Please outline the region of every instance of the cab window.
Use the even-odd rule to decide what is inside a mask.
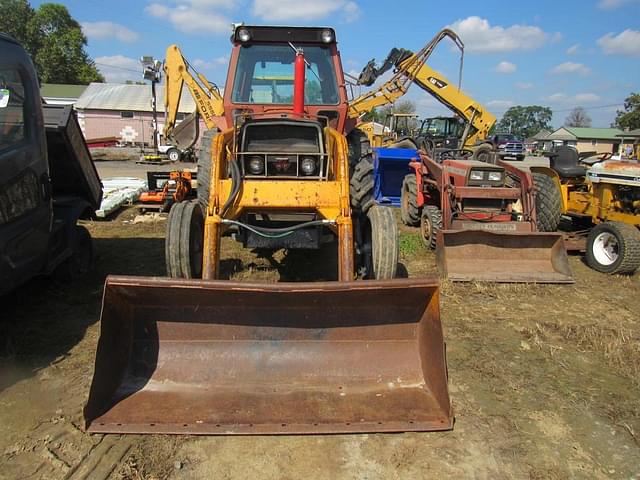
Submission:
[[[0,150],[3,150],[21,142],[25,137],[25,89],[20,75],[18,70],[0,67]]]
[[[276,104],[293,104],[294,65],[295,53],[291,46],[287,44],[256,44],[244,46],[240,49],[231,99],[235,103]],[[303,46],[304,55],[308,65],[305,76],[305,104],[312,105],[335,105],[339,101],[335,70],[330,49],[326,47],[316,46]]]

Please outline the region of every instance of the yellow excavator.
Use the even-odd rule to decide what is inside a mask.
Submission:
[[[165,64],[167,118],[165,136],[180,146],[195,143],[200,116],[208,129],[202,136],[198,166],[198,199],[173,204],[167,222],[166,249],[167,278],[111,277],[106,280],[94,377],[84,413],[88,432],[106,433],[274,434],[442,430],[453,428],[453,416],[449,400],[437,278],[395,279],[398,257],[397,225],[390,209],[374,205],[371,152],[350,111],[334,29],[236,25],[231,38],[232,48],[224,93],[194,71],[176,46],[169,47]],[[337,244],[337,281],[302,283],[241,283],[223,279],[221,236],[231,233],[245,248],[271,251],[283,248],[315,250],[328,241]],[[196,101],[197,113],[176,126],[177,107],[184,85]]]
[[[457,34],[449,29],[443,29],[426,45],[416,53],[403,49],[393,48],[379,69],[373,59],[365,66],[358,79],[359,85],[371,86],[383,74],[393,68],[395,72],[391,78],[375,89],[367,92],[350,102],[348,115],[352,118],[359,118],[377,108],[392,104],[405,95],[412,84],[418,86],[456,114],[465,121],[465,128],[460,139],[458,147],[468,149],[474,152],[474,158],[483,161],[487,160],[493,148],[492,144],[482,141],[489,137],[489,132],[497,119],[482,105],[463,92],[460,85],[456,86],[443,75],[430,67],[426,62],[439,44],[446,39],[450,39],[461,52],[460,71],[462,72],[464,53],[464,44]],[[382,142],[384,146],[401,143],[405,147],[407,140],[412,141],[410,136],[398,138],[391,136]],[[365,131],[371,131],[368,121],[358,127]],[[370,143],[375,144],[380,143],[372,134]],[[415,148],[420,146],[413,139]]]

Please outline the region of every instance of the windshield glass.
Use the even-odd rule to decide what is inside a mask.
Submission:
[[[241,47],[234,82],[232,96],[232,103],[278,104],[293,104],[293,85],[295,53],[289,44],[256,44]],[[305,105],[334,105],[339,103],[338,91],[335,72],[329,47],[313,46],[303,47],[305,59],[311,66],[306,68],[305,83]]]
[[[452,136],[457,137],[461,136],[464,125],[460,122],[445,118],[433,118],[426,120],[423,124],[421,134],[429,136]]]

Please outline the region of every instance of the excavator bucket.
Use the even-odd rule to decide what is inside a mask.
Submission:
[[[562,235],[558,233],[531,233],[527,232],[497,233],[480,230],[449,230],[439,232],[436,251],[437,264],[440,271],[447,278],[453,281],[480,281],[510,283],[574,283]]]
[[[84,413],[88,432],[106,433],[237,434],[280,434],[451,430],[453,420],[448,393],[444,345],[439,314],[438,279],[312,283],[248,284],[225,281],[182,280],[163,278],[109,277],[106,282],[102,309],[101,330],[92,385]]]

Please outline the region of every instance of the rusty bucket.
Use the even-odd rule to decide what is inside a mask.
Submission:
[[[439,232],[436,251],[437,264],[440,271],[445,277],[453,281],[480,281],[510,283],[574,283],[561,233],[531,233],[527,232],[497,233],[481,230],[449,230]]]
[[[453,420],[448,393],[444,345],[440,320],[437,279],[314,283],[247,284],[230,282],[131,277],[108,277],[105,288],[94,377],[84,413],[88,432],[110,433],[229,434],[279,434],[447,430],[451,428]]]

